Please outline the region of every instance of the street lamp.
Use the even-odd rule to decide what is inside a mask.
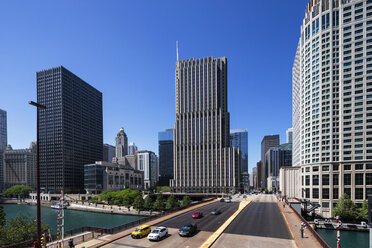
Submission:
[[[39,109],[46,109],[46,106],[40,104],[29,100],[29,104],[35,106],[37,109],[37,134],[36,145],[37,149],[36,158],[36,173],[37,201],[37,247],[41,247],[41,242],[40,244],[41,238],[41,220],[40,201],[40,174],[39,155]]]

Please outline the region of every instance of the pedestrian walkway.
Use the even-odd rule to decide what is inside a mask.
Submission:
[[[75,246],[76,248],[80,248],[84,247],[86,248],[97,247],[101,247],[115,241],[124,237],[130,235],[133,230],[133,228],[112,235],[108,235],[95,239],[85,242]],[[210,201],[203,203],[198,204],[177,212],[170,214],[142,224],[143,225],[148,225],[153,226],[182,214],[201,207],[212,203],[218,201],[216,200],[212,200],[214,201]]]
[[[306,228],[304,231],[304,238],[301,238],[301,230],[300,232],[301,224],[302,220],[294,213],[294,210],[287,205],[283,209],[283,202],[278,202],[278,208],[279,206],[281,212],[288,227],[292,236],[295,241],[298,248],[309,248],[307,247],[317,248],[317,247],[321,248],[322,246],[316,238],[312,233],[311,231]]]

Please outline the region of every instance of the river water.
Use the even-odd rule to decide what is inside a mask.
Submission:
[[[340,231],[341,243],[341,247],[360,248],[369,248],[369,232],[346,231],[345,231]],[[336,230],[316,229],[319,234],[324,240],[331,248],[337,248],[337,245],[336,240],[337,234]]]
[[[109,228],[114,227],[121,225],[143,218],[143,216],[122,215],[114,214],[98,213],[66,209],[64,212],[65,216],[65,231],[71,230],[77,228],[85,226],[105,227]],[[36,206],[23,205],[15,204],[1,204],[4,208],[6,215],[6,220],[13,218],[21,214],[27,215],[31,217],[36,218]],[[49,207],[41,206],[41,220],[47,223],[50,228],[52,233],[56,233],[57,225],[57,218],[58,210],[52,209]]]

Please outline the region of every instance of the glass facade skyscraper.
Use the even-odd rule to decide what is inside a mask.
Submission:
[[[241,153],[241,165],[240,170],[241,168],[241,173],[246,172],[248,172],[248,131],[245,129],[237,129],[233,130],[230,130],[230,137],[231,147],[239,148]]]
[[[163,132],[159,132],[158,134],[159,156],[159,185],[162,186],[169,186],[170,183],[169,180],[173,179],[173,129],[168,129]]]
[[[102,93],[63,67],[59,66],[54,68],[37,72],[37,102],[48,107],[44,110],[39,110],[40,132],[40,180],[41,188],[46,191],[58,192],[62,189],[67,193],[77,193],[84,192],[84,165],[93,163],[102,160],[103,156],[102,107]]]

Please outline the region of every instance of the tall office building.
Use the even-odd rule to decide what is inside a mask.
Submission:
[[[130,142],[128,148],[128,155],[135,155],[135,154],[138,150],[138,148],[135,144],[134,142]]]
[[[343,0],[339,1],[323,0],[312,1],[307,6],[301,28],[301,32],[293,68],[293,132],[294,150],[293,159],[295,164],[304,167],[302,171],[303,183],[302,197],[312,202],[318,202],[321,206],[318,212],[331,216],[333,211],[333,205],[342,194],[347,193],[353,201],[360,205],[372,191],[372,181],[370,177],[372,170],[372,47],[372,0]]]
[[[293,128],[290,128],[286,130],[286,143],[292,143],[293,141]]]
[[[158,133],[159,156],[159,185],[162,186],[169,186],[170,184],[170,180],[173,179],[173,129],[168,129],[166,130]]]
[[[230,130],[230,137],[231,147],[239,148],[241,152],[241,160],[242,158],[241,165],[241,173],[246,172],[248,172],[248,133],[246,129],[237,129],[233,130]]]
[[[136,153],[137,159],[137,170],[145,172],[144,173],[144,188],[147,189],[157,186],[159,178],[159,168],[158,159],[154,152],[150,151],[139,151]]]
[[[108,162],[112,162],[112,161],[115,156],[115,147],[111,145],[107,144],[103,144],[103,159],[102,161]]]
[[[11,187],[15,185],[25,185],[29,186],[34,189],[36,188],[36,143],[32,142],[29,149],[17,149],[13,150],[9,144],[3,154],[4,158],[4,184],[5,189]]]
[[[240,161],[238,149],[230,148],[229,135],[230,120],[227,103],[227,60],[225,57],[219,58],[207,57],[209,58],[181,60],[176,63],[175,77],[176,91],[175,95],[176,99],[176,115],[174,149],[174,178],[171,182],[172,190],[179,192],[197,192],[214,193],[235,191],[239,186],[240,182],[240,171],[239,167]]]
[[[4,189],[4,178],[3,171],[4,173],[3,158],[3,151],[6,149],[7,145],[7,112],[1,109],[0,110],[0,191],[1,193]]]
[[[118,159],[122,159],[126,156],[124,155],[128,155],[128,139],[126,133],[125,133],[123,128],[122,127],[116,137],[116,144],[115,157]]]
[[[62,189],[67,193],[84,192],[84,165],[93,163],[96,161],[101,161],[103,151],[102,146],[103,142],[102,123],[102,93],[97,90],[81,79],[63,67],[59,66],[54,68],[37,72],[37,102],[48,107],[44,110],[39,110],[40,130],[39,144],[40,150],[40,182],[42,190],[58,192]]]
[[[263,189],[264,187],[265,189],[268,175],[268,166],[269,166],[266,160],[266,152],[267,152],[269,148],[278,147],[279,145],[279,135],[267,135],[266,137],[265,135],[261,143],[261,158],[262,166],[260,184]]]

